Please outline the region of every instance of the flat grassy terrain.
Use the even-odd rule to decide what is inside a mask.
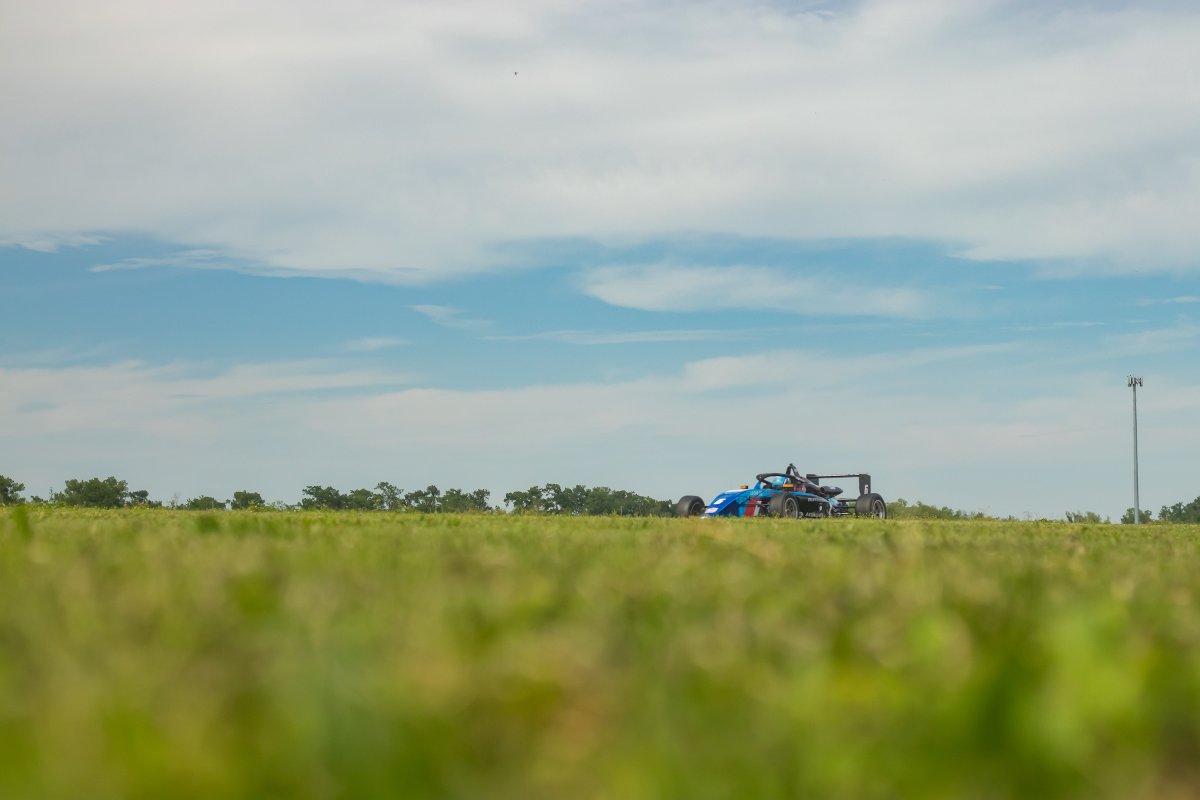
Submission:
[[[430,515],[141,511],[0,510],[0,798],[421,797],[503,798],[950,797],[1192,797],[1200,787],[1200,528],[995,522],[700,520]]]

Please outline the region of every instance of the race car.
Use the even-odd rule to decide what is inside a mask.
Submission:
[[[675,506],[675,515],[681,517],[748,517],[765,516],[789,518],[850,516],[869,516],[883,519],[887,517],[887,506],[882,497],[871,490],[871,475],[862,473],[832,475],[800,474],[794,464],[789,464],[783,473],[758,473],[754,487],[742,485],[739,489],[722,492],[707,505],[700,496],[686,495]],[[842,489],[820,483],[831,478],[858,478],[860,495],[852,502],[841,498]]]

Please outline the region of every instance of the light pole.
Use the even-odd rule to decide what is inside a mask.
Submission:
[[[1140,508],[1138,478],[1138,447],[1137,424],[1137,388],[1143,385],[1143,378],[1130,375],[1127,380],[1127,385],[1132,389],[1133,397],[1133,478],[1134,500],[1134,524],[1140,524]]]

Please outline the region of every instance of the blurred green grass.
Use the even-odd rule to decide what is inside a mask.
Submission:
[[[281,797],[645,798],[808,797],[1190,797],[1200,793],[1200,624],[1196,572],[1200,527],[873,520],[747,521],[432,515],[60,510],[30,507],[0,512],[0,798]]]

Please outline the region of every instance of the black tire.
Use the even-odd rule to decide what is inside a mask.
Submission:
[[[869,516],[883,519],[887,519],[887,509],[886,504],[882,497],[876,493],[870,493],[859,496],[856,501],[856,514],[859,516]]]
[[[683,496],[677,503],[675,507],[675,515],[678,517],[687,517],[700,516],[703,512],[705,508],[705,503],[702,498],[695,496]]]
[[[793,495],[784,492],[780,492],[771,497],[768,504],[768,508],[769,514],[773,517],[789,518],[794,519],[800,517],[800,507],[799,500]]]

